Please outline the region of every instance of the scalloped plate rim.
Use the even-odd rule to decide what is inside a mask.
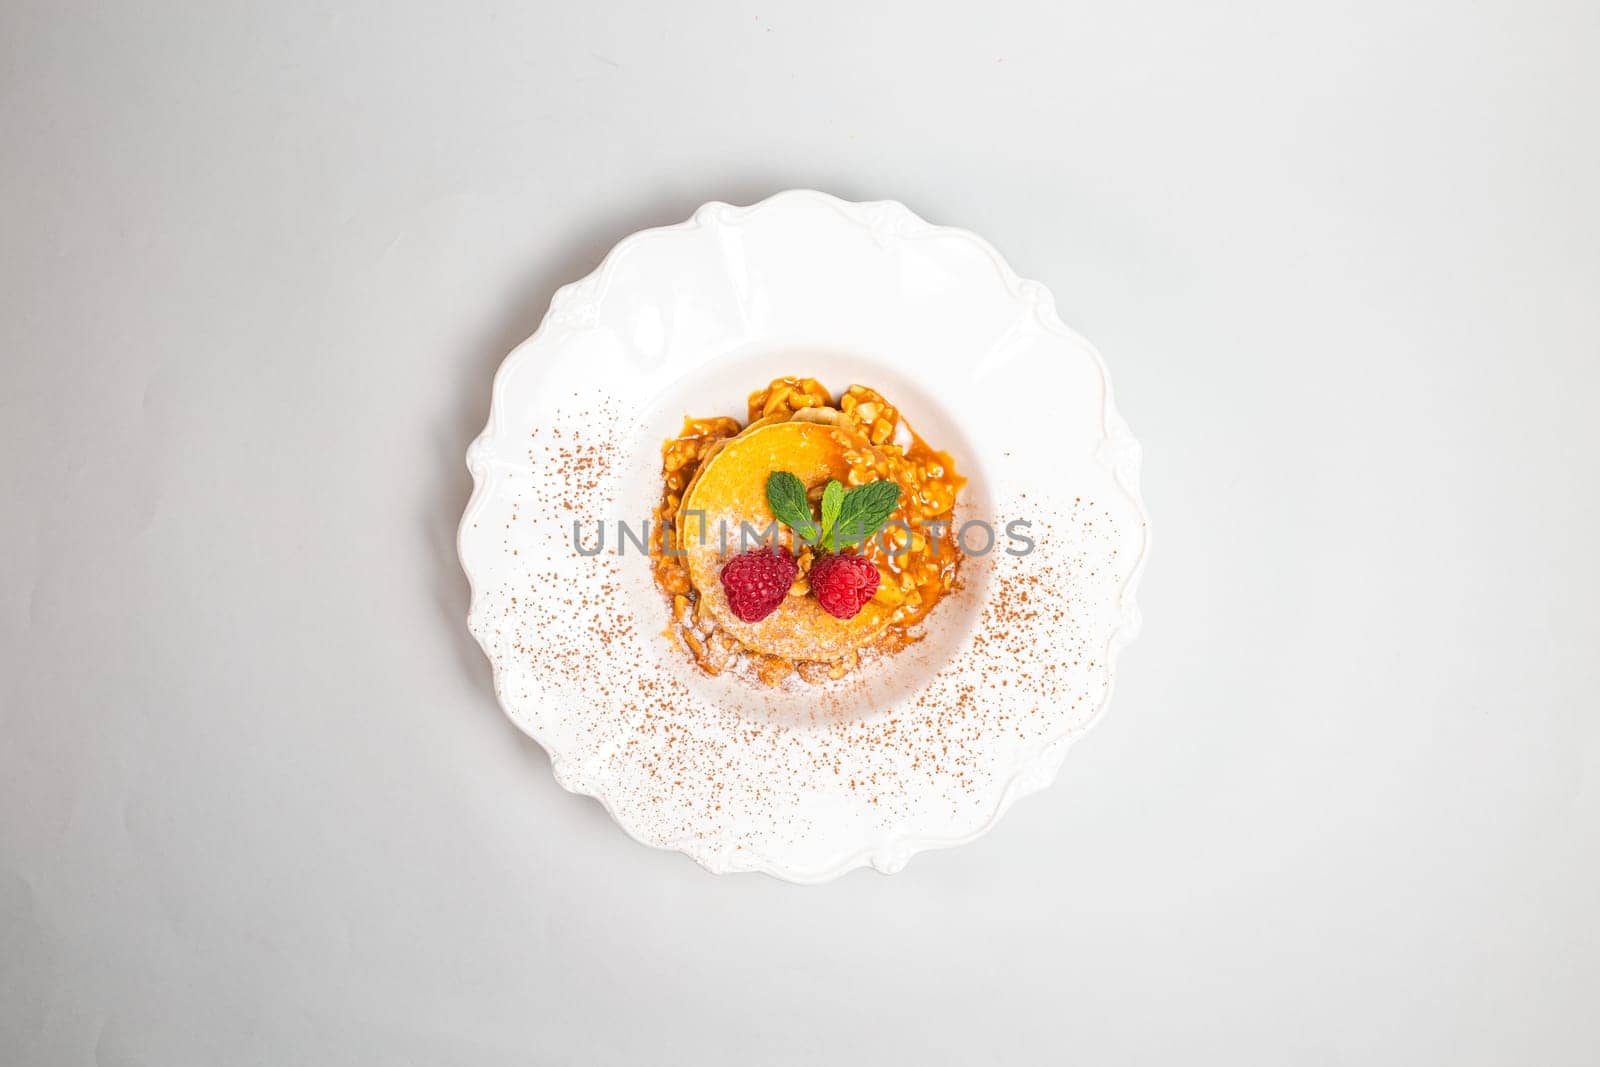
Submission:
[[[556,289],[537,329],[504,357],[492,378],[489,412],[484,427],[467,448],[464,461],[474,485],[457,531],[456,553],[469,587],[468,629],[490,664],[496,701],[513,725],[546,752],[556,784],[569,793],[592,798],[631,839],[654,850],[681,853],[712,874],[755,873],[796,885],[827,883],[863,866],[885,875],[899,873],[916,854],[961,846],[989,834],[1016,801],[1047,789],[1057,778],[1069,751],[1103,719],[1114,694],[1118,655],[1138,636],[1142,623],[1136,597],[1151,545],[1151,520],[1140,489],[1142,449],[1116,406],[1113,385],[1103,357],[1095,346],[1060,319],[1052,292],[1041,282],[1020,277],[992,244],[971,230],[929,223],[899,200],[850,201],[813,189],[788,189],[742,207],[715,200],[704,203],[682,222],[638,230],[618,240],[591,272]],[[937,237],[962,239],[982,250],[1013,295],[1032,301],[1045,327],[1082,349],[1094,362],[1104,387],[1101,447],[1117,454],[1117,462],[1105,461],[1116,482],[1134,508],[1140,521],[1139,553],[1118,592],[1119,619],[1106,644],[1106,685],[1101,700],[1083,724],[1044,741],[1034,756],[1011,772],[989,817],[971,832],[953,836],[901,835],[884,844],[861,848],[826,868],[802,871],[758,857],[749,867],[716,863],[718,854],[693,851],[679,844],[648,841],[602,792],[590,792],[570,783],[562,756],[515,715],[502,695],[501,669],[476,623],[481,590],[466,557],[465,536],[474,516],[482,509],[492,484],[482,471],[487,443],[496,435],[503,384],[509,373],[560,321],[563,305],[593,286],[603,296],[615,265],[630,248],[641,242],[710,225],[735,224],[762,210],[798,198],[826,204],[849,221],[880,233],[873,222],[861,216],[874,212],[892,214],[908,232],[892,231],[887,236],[901,240]]]

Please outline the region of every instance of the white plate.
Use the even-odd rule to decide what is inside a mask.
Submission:
[[[710,202],[685,223],[628,236],[589,277],[558,290],[541,328],[507,358],[496,376],[489,424],[466,455],[475,483],[458,544],[473,591],[469,627],[491,660],[499,700],[514,723],[545,747],[562,786],[594,797],[641,843],[682,851],[713,872],[760,871],[797,882],[822,882],[862,864],[894,873],[918,850],[962,843],[987,831],[1014,800],[1051,782],[1069,746],[1107,706],[1115,653],[1138,629],[1134,596],[1149,527],[1138,492],[1139,447],[1116,411],[1101,356],[1061,322],[1043,285],[1019,279],[990,245],[967,231],[929,225],[897,202],[849,203],[812,191],[789,191],[744,209]],[[817,377],[836,392],[855,382],[879,388],[933,446],[949,450],[968,481],[956,518],[987,520],[998,530],[1024,519],[1038,547],[1023,556],[996,550],[963,563],[963,589],[934,609],[923,642],[836,685],[766,690],[734,678],[704,678],[664,636],[668,613],[638,552],[616,555],[614,522],[645,519],[659,494],[659,447],[687,414],[743,416],[746,394],[783,373]],[[572,546],[573,520],[612,526],[604,555],[581,557]]]

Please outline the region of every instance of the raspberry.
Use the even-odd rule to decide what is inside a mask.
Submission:
[[[734,557],[724,566],[720,576],[732,614],[744,622],[758,622],[772,613],[784,600],[798,573],[797,562],[786,553],[775,550],[754,550]]]
[[[809,574],[810,587],[824,609],[837,618],[848,620],[857,615],[866,602],[872,598],[879,585],[879,573],[875,565],[865,557],[853,555],[823,555],[813,562]]]

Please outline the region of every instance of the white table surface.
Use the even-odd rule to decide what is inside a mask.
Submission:
[[[318,1064],[1594,1064],[1600,1056],[1600,507],[1600,8],[1583,0],[1310,4],[465,3],[51,4],[12,0],[0,14],[0,1063],[57,1065]],[[974,228],[1057,294],[1064,316],[1102,347],[1146,456],[1144,487],[1156,523],[1142,636],[1124,657],[1113,709],[1046,794],[1023,802],[982,842],[816,889],[704,872],[627,840],[592,802],[560,791],[541,752],[503,719],[470,636],[452,536],[470,484],[460,456],[485,416],[491,372],[550,299],[628,231],[794,186],[903,201],[932,221]]]

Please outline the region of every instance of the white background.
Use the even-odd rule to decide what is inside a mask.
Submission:
[[[1586,0],[1192,4],[313,3],[102,5],[6,0],[0,22],[0,1062],[49,1065],[326,1064],[1594,1064],[1600,1056],[1600,565],[1600,146],[1600,8]],[[1057,294],[1064,317],[1102,347],[1145,455],[1145,492],[1156,523],[1141,639],[1124,655],[1113,709],[1047,793],[1019,805],[990,837],[885,878],[863,870],[822,889],[707,875],[679,856],[643,849],[550,779],[546,758],[502,717],[471,638],[452,536],[470,485],[460,457],[485,417],[492,369],[537,323],[551,294],[629,231],[794,186],[904,202],[933,222],[974,228]]]

